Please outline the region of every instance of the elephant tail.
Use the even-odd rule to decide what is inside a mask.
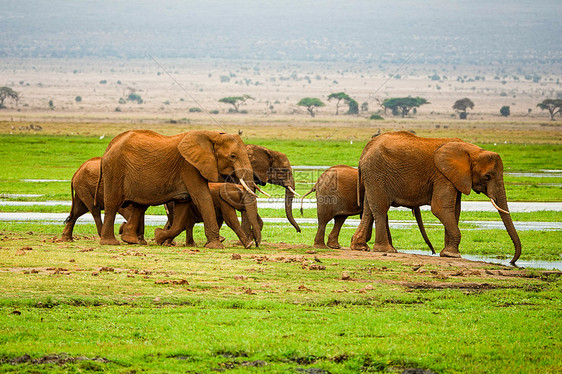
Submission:
[[[303,214],[303,205],[304,199],[307,195],[311,194],[311,193],[316,191],[316,183],[312,188],[311,190],[301,197],[301,201],[300,212],[302,216]]]
[[[102,161],[100,158],[100,166],[98,179],[94,196],[94,201],[93,205],[96,206],[98,205],[98,191],[99,191],[102,178]]]

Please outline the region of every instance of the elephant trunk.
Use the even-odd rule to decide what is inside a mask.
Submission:
[[[500,190],[498,194],[497,199],[491,198],[495,202],[496,208],[498,211],[506,229],[514,245],[515,249],[514,256],[510,262],[513,266],[521,254],[521,242],[509,212],[505,190],[502,183]]]
[[[261,242],[261,226],[259,221],[259,217],[257,207],[257,202],[253,201],[255,202],[249,204],[245,204],[246,206],[246,212],[249,222],[251,226],[251,230],[254,240],[256,247],[258,247]]]
[[[300,227],[296,221],[293,216],[292,208],[292,204],[294,196],[294,188],[292,188],[286,187],[285,192],[285,211],[287,218],[291,224],[296,230],[296,231],[300,233],[301,231]]]

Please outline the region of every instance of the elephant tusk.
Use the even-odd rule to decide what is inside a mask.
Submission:
[[[257,198],[258,196],[251,190],[243,179],[240,179],[240,182],[244,188],[246,190],[252,195],[256,197]]]
[[[286,187],[295,195],[298,197],[301,197],[301,195],[296,192],[291,186]]]
[[[271,198],[271,195],[264,191],[256,184],[256,189],[263,194],[268,197]]]
[[[506,214],[510,214],[510,212],[505,210],[501,208],[495,203],[494,199],[490,199],[493,206],[500,212]]]

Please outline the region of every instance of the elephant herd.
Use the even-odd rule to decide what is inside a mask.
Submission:
[[[131,130],[118,135],[111,141],[102,157],[95,157],[85,162],[74,175],[71,182],[72,206],[61,239],[70,242],[75,221],[89,210],[93,216],[102,244],[119,245],[114,233],[115,216],[117,212],[127,220],[119,229],[123,242],[146,245],[144,237],[144,213],[149,206],[165,204],[168,217],[167,226],[155,230],[155,241],[159,244],[171,243],[177,235],[186,229],[186,246],[195,245],[192,232],[195,223],[203,222],[207,248],[224,248],[218,231],[224,221],[235,233],[247,249],[254,243],[259,247],[263,223],[257,210],[256,189],[269,183],[285,187],[285,216],[298,232],[302,231],[292,214],[292,203],[296,193],[290,162],[285,154],[256,145],[244,144],[240,136],[217,131],[194,130],[173,136],[166,136],[147,130]],[[498,211],[515,248],[515,253],[511,263],[515,263],[521,254],[521,243],[509,213],[503,178],[503,164],[499,155],[456,138],[423,138],[402,130],[377,135],[366,145],[359,159],[358,168],[342,165],[333,166],[323,173],[308,194],[316,191],[318,226],[314,247],[326,247],[324,237],[327,223],[334,218],[334,226],[328,237],[327,247],[341,248],[337,238],[347,216],[361,214],[361,221],[352,238],[350,248],[356,250],[369,250],[368,243],[375,225],[375,240],[372,251],[395,252],[388,224],[389,207],[406,207],[412,209],[422,235],[434,254],[434,249],[425,232],[419,208],[423,205],[430,205],[432,213],[440,220],[445,229],[444,249],[439,254],[446,257],[460,257],[459,246],[461,235],[458,227],[462,194],[485,193]],[[241,211],[242,225],[238,220],[237,211]],[[101,210],[106,211],[102,223]]]

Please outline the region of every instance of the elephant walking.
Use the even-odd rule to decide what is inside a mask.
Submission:
[[[72,202],[70,214],[65,221],[65,227],[62,234],[62,241],[73,241],[72,237],[74,226],[78,218],[88,212],[92,214],[97,229],[98,235],[101,235],[102,223],[101,212],[104,208],[103,201],[103,179],[100,183],[100,191],[96,194],[96,190],[100,172],[100,167],[101,157],[95,157],[88,160],[80,166],[73,176],[71,182],[71,188]],[[132,212],[132,205],[124,208],[120,207],[118,213],[128,220]],[[138,239],[140,244],[146,244],[144,237],[144,225],[139,225],[138,232]]]
[[[459,246],[461,235],[458,225],[461,208],[461,194],[470,194],[471,190],[488,196],[500,215],[515,248],[515,253],[511,263],[515,264],[521,253],[521,243],[508,210],[507,199],[503,179],[503,164],[499,155],[456,138],[421,138],[405,131],[382,134],[371,140],[365,147],[359,160],[359,169],[360,179],[365,187],[364,212],[361,222],[352,238],[351,249],[367,249],[366,239],[370,230],[369,222],[370,216],[374,217],[376,229],[374,251],[397,252],[390,241],[387,210],[392,206],[401,206],[413,208],[429,204],[433,213],[445,227],[445,246],[439,255],[450,257],[460,257]]]
[[[120,134],[111,141],[102,157],[99,183],[103,177],[105,216],[101,234],[101,244],[119,244],[114,235],[113,227],[116,213],[120,207],[133,203],[133,212],[120,238],[129,243],[139,243],[136,233],[146,207],[152,205],[160,205],[170,201],[179,201],[191,199],[202,215],[207,239],[206,248],[224,248],[219,239],[219,231],[213,202],[208,182],[217,182],[220,176],[233,178],[241,183],[251,193],[254,186],[252,169],[245,146],[239,136],[216,131],[195,130],[173,136],[166,136],[147,130],[132,130]]]
[[[251,232],[256,246],[258,248],[261,241],[261,230],[264,224],[258,216],[257,201],[254,195],[248,193],[242,186],[231,183],[209,183],[209,188],[212,196],[219,227],[225,222],[237,235],[244,247],[248,248],[252,245],[252,241],[242,229],[237,216],[236,211],[240,211],[249,223]],[[186,230],[186,246],[196,246],[193,237],[193,228],[195,223],[203,222],[203,217],[195,204],[191,201],[187,202],[176,202],[174,205],[172,216],[164,230],[159,228],[155,230],[155,239],[158,244],[162,244],[168,241],[171,241],[184,230]]]
[[[364,186],[360,183],[358,189],[358,170],[350,166],[344,165],[337,165],[329,168],[319,177],[313,188],[302,197],[301,202],[301,214],[302,212],[302,203],[305,197],[312,192],[316,192],[318,228],[314,241],[314,247],[319,248],[327,248],[324,240],[326,227],[329,221],[334,219],[334,226],[328,236],[327,246],[336,249],[341,248],[338,239],[340,231],[347,217],[363,213],[363,206]],[[413,211],[421,233],[426,243],[434,254],[434,249],[425,231],[419,208],[417,206]],[[366,243],[370,240],[371,234],[367,231]],[[372,229],[372,218],[369,225]]]

